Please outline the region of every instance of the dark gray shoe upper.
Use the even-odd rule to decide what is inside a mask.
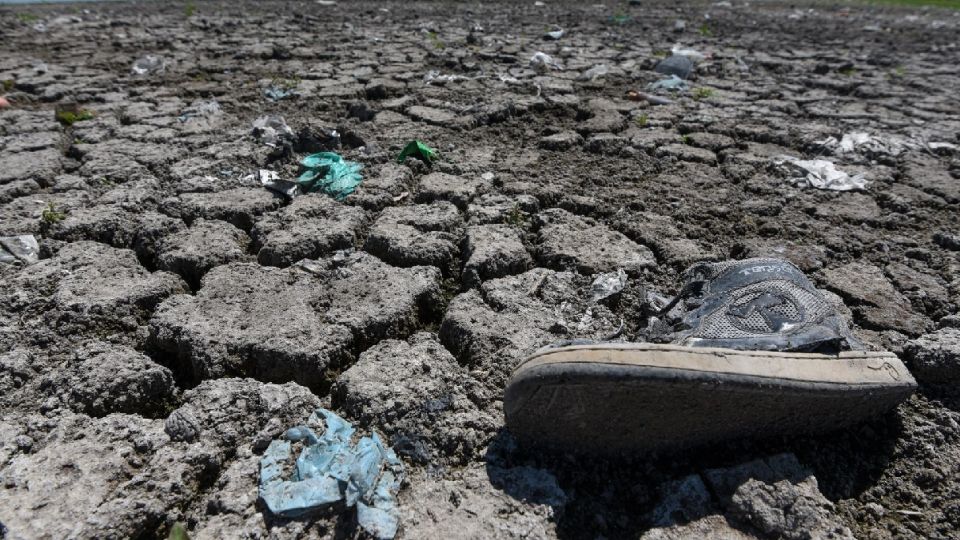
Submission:
[[[685,271],[685,287],[679,298],[683,301],[682,329],[675,335],[674,343],[689,346],[727,348],[741,350],[763,350],[821,352],[863,349],[862,345],[853,337],[844,321],[835,308],[796,266],[784,260],[755,258],[737,261],[696,264]]]

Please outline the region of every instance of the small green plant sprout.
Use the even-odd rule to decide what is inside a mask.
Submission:
[[[693,91],[692,96],[694,99],[699,100],[710,98],[714,95],[714,89],[707,87],[698,87]]]
[[[58,107],[55,113],[55,117],[57,121],[66,126],[71,126],[76,122],[89,120],[94,118],[94,113],[89,110],[80,108],[75,105],[67,105],[69,106]]]
[[[702,36],[709,37],[713,35],[713,31],[712,31],[707,23],[703,23],[699,28],[698,31]]]
[[[57,210],[53,202],[48,203],[46,210],[44,209],[41,215],[41,219],[46,223],[51,225],[61,221],[66,217],[65,213]]]
[[[443,49],[446,47],[445,43],[441,40],[436,32],[431,31],[427,35],[428,39],[430,40],[432,44],[435,49]]]
[[[649,122],[649,118],[647,114],[643,113],[635,117],[634,122],[640,127],[646,127]]]

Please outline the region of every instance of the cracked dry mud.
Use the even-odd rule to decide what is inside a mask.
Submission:
[[[256,499],[259,457],[270,441],[323,405],[384,437],[402,457],[409,473],[399,496],[402,538],[955,538],[960,536],[960,240],[960,157],[959,142],[960,17],[953,11],[757,2],[600,4],[341,2],[333,6],[312,2],[175,2],[0,8],[0,79],[11,107],[0,110],[0,235],[37,234],[43,259],[30,267],[0,267],[0,538],[165,538],[175,522],[186,522],[191,538],[339,538],[360,536],[350,512],[290,520],[271,517]],[[837,434],[738,442],[690,453],[609,460],[533,453],[517,445],[503,426],[501,392],[516,362],[543,345],[573,338],[644,340],[650,293],[676,294],[682,269],[698,260],[770,255],[790,259],[840,302],[864,342],[900,353],[921,383],[917,394],[891,414]],[[325,144],[323,128],[338,129],[344,157],[364,164],[364,183],[342,203],[315,193],[286,202],[248,177],[262,167],[292,177],[299,158]],[[691,91],[660,107],[625,97],[660,77],[652,69],[676,41],[709,55],[694,71]],[[866,174],[866,192],[829,192],[799,186],[770,164],[778,154],[833,160],[842,170]],[[852,131],[922,142],[898,153],[873,150],[842,154],[815,142]],[[289,150],[270,149],[251,136],[251,123],[262,114],[281,114],[298,136]],[[591,304],[593,273],[621,269],[630,277],[622,293]],[[393,160],[410,139],[423,139],[442,155],[434,166]],[[66,127],[54,120],[56,106],[72,101],[95,116]],[[148,53],[165,59],[164,72],[132,75],[132,62]],[[545,51],[562,68],[528,65],[535,51]],[[298,95],[273,103],[262,92],[273,85]],[[558,41],[542,37],[556,25],[567,31]]]

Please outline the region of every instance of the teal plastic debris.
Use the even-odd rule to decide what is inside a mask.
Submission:
[[[436,151],[421,141],[417,140],[413,140],[406,145],[397,157],[397,162],[402,163],[409,157],[415,157],[428,164],[430,164],[438,158]]]
[[[281,439],[272,441],[261,458],[259,497],[273,514],[283,517],[296,517],[327,509],[356,506],[358,524],[371,535],[379,539],[393,539],[399,526],[396,496],[404,475],[403,465],[393,450],[384,446],[376,434],[351,442],[355,431],[348,422],[332,412],[321,408],[311,414],[308,424],[317,424],[323,419],[327,430],[319,438],[312,429],[304,425],[289,429]],[[302,442],[304,446],[290,479],[283,479],[284,464],[291,459],[292,442]]]
[[[663,79],[647,85],[647,89],[653,91],[662,89],[674,91],[685,91],[689,88],[687,82],[675,75],[671,75],[669,78]]]
[[[305,171],[296,179],[302,193],[321,192],[340,200],[353,193],[362,180],[361,170],[363,166],[356,162],[345,160],[338,154],[331,152],[321,152],[304,157],[301,163]]]

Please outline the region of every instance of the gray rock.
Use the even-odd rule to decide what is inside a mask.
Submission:
[[[270,381],[296,381],[315,388],[329,379],[328,370],[347,365],[352,359],[351,350],[385,338],[406,336],[432,315],[439,302],[439,271],[431,267],[393,268],[366,254],[357,252],[344,260],[334,257],[312,262],[309,273],[299,268],[277,269],[246,263],[233,263],[213,269],[204,278],[196,296],[179,295],[161,304],[151,322],[151,336],[156,346],[176,357],[195,380],[245,374]]]
[[[572,269],[585,274],[603,273],[622,268],[629,273],[635,273],[645,268],[655,266],[656,260],[649,248],[635,243],[619,232],[614,231],[592,219],[580,217],[561,209],[549,209],[538,214],[537,219],[539,223],[538,242],[536,253],[538,261],[548,267],[558,269]]]
[[[102,338],[135,345],[143,339],[146,321],[155,306],[166,297],[186,291],[186,286],[177,276],[164,272],[150,273],[140,265],[132,251],[118,249],[94,242],[83,241],[67,244],[53,257],[24,268],[18,273],[0,281],[0,326],[0,345],[4,340],[4,328],[29,328],[35,341],[75,335]]]
[[[593,153],[609,155],[615,155],[620,153],[627,145],[629,141],[627,138],[611,133],[597,133],[590,136],[587,140],[585,146],[588,151]]]
[[[246,233],[226,222],[214,220],[208,221],[201,218],[194,221],[191,227],[164,237],[158,244],[156,263],[159,269],[177,273],[182,277],[194,288],[198,287],[201,279],[211,268],[232,262],[249,258],[247,251],[250,241]]]
[[[641,536],[639,540],[688,540],[694,538],[700,540],[759,540],[761,537],[736,528],[722,515],[710,515],[688,523],[678,524],[650,529]]]
[[[603,305],[589,305],[591,278],[577,274],[537,268],[519,275],[486,281],[479,289],[460,294],[451,302],[440,328],[441,341],[461,363],[467,365],[476,378],[492,389],[500,392],[514,367],[527,355],[545,345],[575,338],[602,339],[619,329],[620,320]]]
[[[853,262],[836,268],[828,268],[822,272],[823,280],[827,288],[832,290],[851,303],[854,313],[861,317],[870,325],[899,331],[914,336],[921,334],[931,326],[931,322],[925,318],[912,312],[909,307],[909,301],[900,294],[887,279],[879,268],[867,263]]]
[[[449,273],[454,259],[459,255],[458,244],[462,235],[463,223],[459,210],[451,202],[439,201],[431,204],[424,204],[392,207],[384,210],[369,232],[363,249],[391,264],[404,267],[420,265],[435,266]]]
[[[657,157],[673,157],[681,161],[696,162],[710,164],[715,164],[717,160],[716,154],[710,150],[684,144],[676,143],[658,147],[654,153]]]
[[[638,243],[649,246],[661,261],[672,264],[676,269],[683,269],[697,262],[707,260],[714,260],[718,258],[718,254],[713,250],[685,236],[679,229],[676,222],[668,216],[661,215],[648,212],[643,212],[635,214],[630,214],[616,223],[616,228],[622,232],[628,237]]]
[[[410,488],[400,493],[400,507],[405,535],[410,538],[449,538],[453,539],[486,538],[497,539],[552,538],[557,535],[556,521],[566,500],[566,494],[557,487],[555,479],[544,471],[524,467],[511,470],[473,465],[460,472],[455,472],[439,480],[418,473],[409,479]]]
[[[556,151],[563,151],[583,144],[583,137],[575,131],[561,131],[561,132],[541,138],[539,142],[540,148]]]
[[[506,225],[481,225],[468,227],[464,253],[466,261],[463,270],[463,282],[466,287],[476,287],[486,280],[524,272],[533,265],[533,261],[523,244],[517,229]]]
[[[415,119],[423,121],[427,123],[442,126],[446,126],[453,123],[457,119],[457,115],[444,110],[430,107],[418,106],[413,106],[406,110],[408,114]]]
[[[517,195],[511,196],[495,193],[481,195],[468,206],[468,220],[471,225],[492,224],[508,224],[516,226],[524,226],[530,221],[531,215],[539,211],[539,201],[533,195]]]
[[[661,487],[661,498],[659,503],[649,516],[651,524],[655,527],[667,527],[673,524],[694,521],[715,511],[711,496],[700,475],[691,475],[681,479],[667,483]]]
[[[344,201],[348,204],[358,205],[368,210],[378,211],[388,206],[396,204],[398,199],[405,193],[409,193],[413,191],[412,171],[407,167],[393,163],[389,163],[377,169],[364,169],[364,179],[353,194]]]
[[[381,342],[361,355],[357,362],[340,376],[332,390],[334,405],[365,426],[378,429],[387,435],[397,451],[414,461],[434,462],[436,450],[455,461],[464,461],[473,457],[493,433],[496,424],[489,414],[480,412],[471,398],[473,382],[467,372],[431,334],[419,333],[405,341],[389,340]]]
[[[282,207],[282,197],[268,190],[260,188],[235,188],[214,193],[183,193],[179,198],[165,203],[165,211],[179,216],[189,223],[199,218],[224,220],[245,231],[249,231],[253,226],[258,216]]]
[[[416,197],[416,203],[427,203],[439,200],[449,201],[456,205],[463,212],[472,199],[489,187],[490,182],[477,177],[467,178],[436,171],[421,178]]]
[[[911,372],[920,382],[935,383],[950,383],[960,380],[960,328],[946,327],[925,335],[907,343],[904,349],[904,355],[910,363]]]
[[[834,505],[820,493],[816,479],[809,470],[801,465],[793,454],[781,454],[760,460],[756,460],[726,469],[712,469],[704,472],[703,476],[729,514],[772,537],[797,540],[810,540],[820,538],[853,538],[852,533],[835,513]]]
[[[337,250],[353,248],[367,220],[365,212],[359,208],[342,204],[325,195],[319,194],[308,194],[296,198],[290,205],[274,213],[269,213],[258,219],[251,233],[260,264],[284,267],[306,258],[316,258],[328,255]]]
[[[114,413],[126,413],[152,416],[162,411],[173,402],[175,388],[172,372],[144,355],[128,347],[98,342],[86,343],[76,350],[68,363],[61,368],[64,372],[54,374],[49,387],[62,389],[61,400],[74,410],[93,416],[103,416]]]

